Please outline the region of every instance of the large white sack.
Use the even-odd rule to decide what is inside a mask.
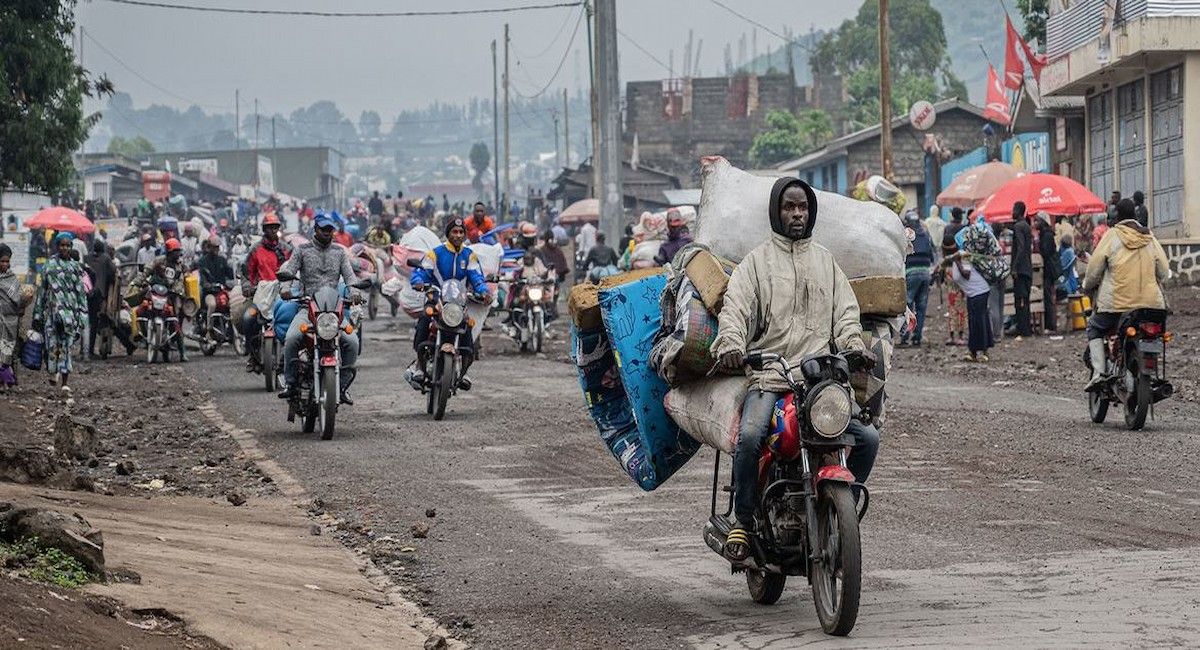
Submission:
[[[739,431],[742,404],[752,381],[747,376],[718,376],[710,379],[694,381],[672,389],[664,396],[664,408],[673,421],[696,440],[729,454],[733,454]]]
[[[441,239],[431,230],[423,226],[416,226],[404,234],[398,243],[403,246],[411,250],[428,251],[432,250],[441,244]]]
[[[861,201],[830,192],[814,190],[817,198],[816,222],[813,239],[829,249],[848,278],[880,276],[903,276],[907,242],[903,225],[897,215],[883,205]],[[737,262],[772,235],[768,213],[770,191],[777,178],[752,175],[735,167],[722,157],[705,158],[702,168],[702,193],[694,240],[709,247],[713,253]]]
[[[475,254],[480,263],[484,276],[498,274],[504,253],[503,247],[500,243],[491,244],[476,243],[468,246]]]

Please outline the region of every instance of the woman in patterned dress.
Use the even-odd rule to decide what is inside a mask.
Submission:
[[[48,359],[48,369],[55,377],[58,384],[65,389],[72,367],[71,349],[77,342],[87,322],[87,307],[83,266],[72,258],[72,234],[63,232],[57,235],[54,240],[56,255],[47,261],[42,271],[42,287],[35,305],[34,316],[35,329],[43,330],[45,348]]]

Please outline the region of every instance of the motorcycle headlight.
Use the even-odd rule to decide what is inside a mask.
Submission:
[[[318,337],[327,340],[335,338],[339,332],[339,323],[337,315],[331,312],[326,312],[319,315],[316,322],[316,328]]]
[[[850,395],[844,387],[834,384],[830,384],[818,389],[817,394],[810,400],[809,415],[809,422],[815,432],[824,437],[835,438],[844,433],[848,426],[851,417],[852,405]]]
[[[465,313],[464,307],[458,304],[452,303],[447,303],[442,306],[441,315],[443,322],[450,327],[458,327],[463,321]]]
[[[539,287],[531,287],[528,291],[528,296],[531,302],[540,302],[543,296],[543,289]]]

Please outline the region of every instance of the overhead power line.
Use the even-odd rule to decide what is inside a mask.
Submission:
[[[451,16],[497,14],[580,6],[583,2],[563,2],[525,5],[512,7],[499,7],[475,9],[385,12],[342,12],[299,10],[248,9],[227,7],[210,7],[139,0],[106,0],[112,3],[132,6],[214,13],[281,16],[357,18]]]
[[[133,68],[122,59],[94,37],[91,33],[85,30],[81,30],[82,34],[98,47],[117,63],[143,82],[169,96],[187,103],[207,108],[213,108],[228,109],[232,107],[228,105],[208,104],[203,104],[178,94],[154,82]]]
[[[670,74],[674,72],[670,67],[641,45],[634,40],[622,30],[617,29],[617,33],[637,49],[655,62]]]
[[[713,4],[723,9],[737,17],[751,24],[784,41],[790,45],[794,43],[798,46],[807,51],[812,52],[812,47],[803,43],[798,39],[792,39],[778,32],[764,24],[753,19],[737,11],[719,0],[708,0]]]
[[[517,90],[518,95],[526,99],[536,99],[545,93],[555,81],[561,72],[566,61],[573,47],[575,39],[578,34],[579,28],[583,21],[585,13],[581,8],[574,30],[572,32],[571,37],[554,73],[542,88],[532,95],[525,95]],[[518,58],[518,66],[520,66],[520,61]]]

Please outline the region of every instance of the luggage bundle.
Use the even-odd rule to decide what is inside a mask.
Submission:
[[[575,364],[588,409],[605,444],[629,476],[644,490],[654,490],[699,450],[699,443],[682,431],[668,416],[664,407],[664,398],[669,388],[665,381],[652,371],[647,360],[661,321],[658,305],[667,281],[662,269],[649,269],[606,278],[597,286],[581,284],[572,290],[569,307],[572,318],[571,357]]]

